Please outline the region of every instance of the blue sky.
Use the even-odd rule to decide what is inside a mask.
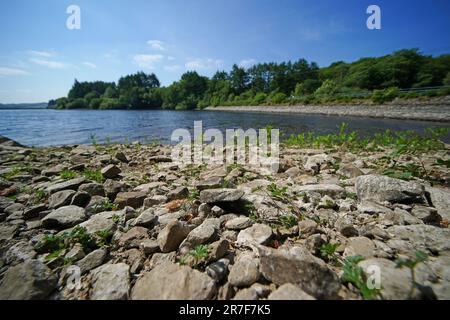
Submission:
[[[0,103],[23,102],[39,102],[66,95],[76,77],[80,81],[100,80],[117,81],[120,76],[142,70],[156,73],[164,86],[176,80],[188,69],[210,76],[218,69],[229,70],[234,62],[247,67],[256,62],[283,61],[305,58],[324,67],[337,60],[353,61],[365,56],[380,56],[398,49],[418,47],[425,53],[436,55],[450,52],[450,0],[411,1],[407,0],[224,0],[48,0],[17,0],[0,2]],[[372,4],[380,5],[382,13],[382,30],[368,30],[366,8]],[[73,3],[81,8],[81,30],[66,29],[67,7]]]

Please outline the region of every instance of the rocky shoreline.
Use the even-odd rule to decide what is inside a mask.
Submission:
[[[297,299],[450,299],[450,170],[444,166],[434,166],[435,160],[448,158],[450,147],[423,155],[421,161],[429,173],[444,183],[440,186],[431,186],[429,182],[419,179],[404,181],[380,175],[380,162],[389,150],[355,153],[340,150],[281,148],[280,173],[272,174],[260,168],[238,165],[226,166],[180,166],[170,162],[171,146],[139,145],[65,146],[56,148],[28,148],[2,137],[0,146],[0,299],[134,299],[216,299],[220,300]],[[380,279],[379,287],[367,287],[372,272]],[[405,164],[417,161],[414,157],[408,156],[401,159]]]
[[[429,101],[413,100],[397,100],[383,105],[361,104],[332,105],[270,106],[225,106],[209,107],[204,110],[212,111],[252,112],[277,113],[312,114],[334,116],[354,116],[359,117],[382,118],[411,120],[424,121],[450,122],[450,96],[431,99]]]

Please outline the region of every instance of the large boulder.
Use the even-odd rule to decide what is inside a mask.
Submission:
[[[247,287],[258,281],[260,277],[259,264],[259,259],[255,258],[253,254],[248,252],[243,252],[238,258],[230,270],[230,273],[228,277],[228,281],[232,286],[237,287]]]
[[[203,203],[209,203],[230,202],[237,201],[237,200],[241,199],[244,194],[244,191],[239,189],[230,189],[225,188],[221,189],[207,189],[200,192],[200,201]]]
[[[77,178],[66,181],[52,185],[47,188],[47,192],[50,194],[65,190],[72,190],[76,191],[80,185],[84,183],[87,180],[83,177],[79,177],[81,178]]]
[[[86,215],[84,209],[76,206],[66,206],[55,210],[42,219],[42,224],[43,222],[44,227],[51,228],[63,229],[72,227],[86,220]]]
[[[147,194],[143,192],[121,192],[117,194],[117,195],[114,202],[117,204],[120,209],[122,209],[127,206],[129,206],[136,209],[142,207],[144,201],[147,196]]]
[[[415,182],[409,182],[380,175],[366,175],[364,176],[360,176],[356,178],[355,183],[358,199],[361,201],[366,200],[378,202],[382,202],[387,201],[392,203],[401,202],[410,202],[416,200],[424,195],[424,187]]]
[[[57,284],[57,278],[48,267],[38,260],[29,260],[8,269],[5,274],[0,287],[0,300],[41,300],[47,298],[50,293],[54,290]]]
[[[273,234],[272,228],[265,224],[255,224],[250,227],[239,232],[237,239],[237,243],[242,244],[259,244],[263,245],[268,243],[271,238]]]
[[[190,231],[189,226],[185,222],[181,222],[175,219],[170,221],[158,235],[157,240],[161,250],[164,253],[166,253],[177,250],[182,241],[186,238]]]
[[[329,268],[323,260],[315,257],[302,247],[296,247],[280,250],[259,246],[260,260],[260,269],[263,276],[268,280],[278,285],[282,285],[286,283],[290,283],[298,285],[302,290],[318,299],[336,299],[341,286],[338,276]]]
[[[116,264],[109,264],[103,265],[91,271],[92,277],[92,288],[90,294],[90,299],[95,300],[123,300],[127,299],[130,285],[129,266],[124,263],[120,263]]]
[[[450,192],[446,190],[437,188],[429,187],[427,187],[426,190],[427,194],[428,194],[433,206],[438,210],[438,214],[448,221],[450,221]]]
[[[73,190],[65,190],[54,193],[50,196],[49,201],[49,208],[52,209],[56,209],[70,204],[72,199],[76,192]]]
[[[198,271],[186,266],[180,266],[169,261],[164,261],[149,272],[144,273],[137,281],[131,292],[131,298],[134,300],[206,300],[211,299],[215,295],[216,289],[214,280],[204,273]]]

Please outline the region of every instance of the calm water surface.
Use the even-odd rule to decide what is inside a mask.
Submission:
[[[114,142],[134,141],[149,142],[157,140],[163,143],[170,143],[172,131],[178,128],[193,130],[194,121],[203,120],[203,129],[216,128],[221,130],[241,128],[245,130],[249,128],[260,129],[270,124],[275,128],[279,128],[284,136],[296,133],[313,130],[319,133],[330,133],[337,132],[339,125],[343,122],[348,123],[350,130],[357,130],[363,135],[371,135],[386,129],[399,130],[413,130],[421,132],[428,127],[449,127],[449,123],[442,123],[384,119],[368,119],[357,117],[350,117],[284,114],[280,115],[257,113],[203,111],[167,111],[161,110],[139,111],[111,110],[104,111],[92,110],[44,110],[0,110],[0,135],[8,137],[26,145],[35,146],[45,146],[71,144],[86,144],[91,143],[90,135],[94,133],[101,143],[108,137]],[[446,137],[446,142],[450,142],[450,137]]]

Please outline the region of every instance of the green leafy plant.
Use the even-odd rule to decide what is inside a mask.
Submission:
[[[339,244],[324,243],[320,248],[320,253],[321,257],[327,261],[330,261],[335,263],[338,262],[338,259],[336,255],[336,251],[339,246]]]
[[[96,170],[86,169],[83,171],[83,175],[86,179],[94,181],[99,183],[103,183],[106,180],[100,170]]]
[[[283,227],[287,228],[288,229],[293,227],[297,225],[298,221],[298,219],[295,215],[291,214],[286,214],[279,217],[279,220]]]
[[[361,256],[352,256],[348,257],[344,260],[342,280],[345,282],[351,283],[357,288],[358,288],[360,292],[364,299],[368,300],[372,300],[379,294],[379,290],[374,288],[375,289],[370,289],[367,285],[367,281],[366,276],[362,268],[357,264],[365,259]]]
[[[118,210],[118,205],[114,203],[112,203],[108,198],[103,201],[104,202],[97,203],[92,206],[92,209],[94,213],[98,213],[108,211],[114,211]]]
[[[113,232],[113,231],[109,229],[105,229],[96,232],[96,235],[98,238],[97,244],[101,247],[108,245],[111,241],[114,233]]]
[[[187,198],[188,201],[192,202],[198,199],[199,199],[200,195],[200,193],[198,189],[194,188],[195,189],[191,190]]]
[[[75,178],[77,175],[78,174],[74,171],[66,169],[62,170],[59,174],[61,178],[65,180],[69,180]]]
[[[189,252],[189,255],[193,257],[195,260],[195,265],[198,265],[201,260],[207,258],[209,253],[209,250],[207,245],[199,245]]]
[[[283,188],[278,187],[275,183],[273,183],[269,185],[268,184],[267,189],[270,193],[271,197],[277,200],[282,201],[287,201],[288,199],[287,191],[287,187],[281,187]]]
[[[98,139],[95,133],[91,133],[90,136],[90,140],[92,145],[97,146],[98,144]]]
[[[400,258],[396,260],[396,266],[397,268],[401,268],[406,267],[410,269],[412,282],[411,287],[411,289],[409,295],[409,299],[413,298],[414,291],[417,285],[416,279],[415,276],[415,270],[416,266],[420,263],[422,263],[428,260],[428,256],[425,252],[418,250],[420,251],[416,251],[415,256],[414,258],[404,259]]]

